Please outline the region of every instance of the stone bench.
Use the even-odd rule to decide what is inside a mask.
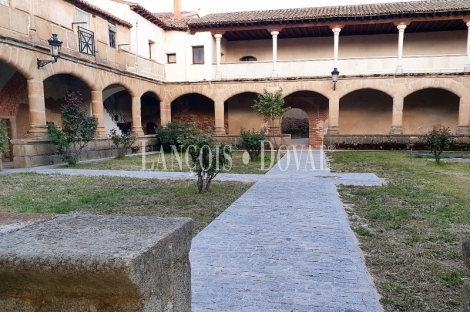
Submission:
[[[166,311],[191,311],[191,275],[188,255],[190,249],[193,231],[193,223],[192,219],[174,218],[75,215],[12,215],[0,214],[0,310],[5,312],[14,311]]]

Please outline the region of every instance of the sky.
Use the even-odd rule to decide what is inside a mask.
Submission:
[[[327,6],[344,5],[359,4],[376,3],[399,2],[401,1],[387,0],[363,0],[359,1],[355,0],[272,0],[182,0],[182,11],[199,11],[201,17],[207,14],[214,13],[231,12],[257,10],[283,9],[288,8],[299,8],[308,7]],[[152,12],[168,12],[173,11],[173,0],[135,0]]]

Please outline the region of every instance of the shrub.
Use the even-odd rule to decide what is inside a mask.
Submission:
[[[451,133],[450,128],[443,126],[438,125],[433,127],[433,129],[429,133],[424,136],[424,140],[427,148],[429,148],[435,157],[436,163],[440,164],[440,159],[441,153],[445,150],[450,148],[453,138]]]
[[[50,141],[57,146],[58,153],[60,154],[63,161],[67,162],[69,166],[76,164],[79,159],[83,148],[86,147],[89,141],[93,140],[98,124],[96,117],[88,116],[87,113],[80,109],[79,104],[82,104],[82,97],[80,91],[75,92],[71,91],[67,91],[65,98],[66,103],[62,108],[61,112],[62,122],[62,128],[60,129],[53,124],[48,124],[47,132]]]
[[[262,131],[257,132],[253,129],[250,131],[243,128],[240,131],[241,139],[240,146],[245,149],[246,149],[249,154],[251,160],[259,157],[264,142],[262,141],[266,141],[266,133],[265,129],[260,130]]]
[[[7,129],[3,122],[1,118],[0,119],[0,154],[7,152],[8,152],[9,148],[8,143],[9,138]]]
[[[194,135],[196,132],[195,128],[192,124],[175,122],[170,122],[172,123],[168,123],[166,127],[161,127],[155,128],[156,134],[160,144],[165,152],[172,152],[172,146],[176,147],[178,151],[181,151],[181,147],[186,139]]]
[[[212,181],[222,169],[224,169],[227,165],[231,167],[232,162],[231,153],[231,146],[223,144],[216,144],[213,139],[212,135],[208,134],[201,134],[199,133],[185,140],[184,149],[190,160],[197,177],[197,184],[198,192],[201,193],[204,189],[208,192]]]
[[[113,128],[110,132],[109,138],[112,140],[113,144],[118,150],[118,154],[116,158],[119,159],[123,159],[128,151],[136,141],[136,136],[131,136],[130,131],[126,133],[118,134],[117,133],[116,129]]]

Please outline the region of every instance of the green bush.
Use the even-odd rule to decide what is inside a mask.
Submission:
[[[435,157],[436,163],[440,164],[440,157],[443,151],[449,149],[453,140],[452,134],[451,133],[450,128],[443,126],[438,125],[433,127],[433,129],[429,133],[424,136],[424,140],[427,148],[429,148]]]
[[[118,150],[118,154],[116,158],[119,159],[123,159],[128,151],[136,141],[136,136],[131,136],[130,131],[126,133],[118,134],[117,133],[116,129],[113,128],[110,132],[109,138],[112,140],[113,144]]]
[[[159,127],[155,128],[157,138],[160,144],[165,152],[172,152],[172,146],[175,146],[178,151],[181,151],[181,147],[186,139],[192,136],[197,132],[192,124],[176,122],[172,122],[163,127]]]
[[[80,157],[82,151],[89,141],[93,140],[98,124],[96,117],[90,116],[78,106],[82,103],[82,97],[80,92],[67,91],[65,98],[66,103],[62,108],[61,112],[62,124],[62,128],[60,129],[53,124],[48,124],[47,132],[50,141],[57,146],[58,153],[60,154],[63,161],[67,162],[69,166],[76,164]]]
[[[1,118],[0,119],[0,154],[7,152],[8,152],[9,148],[8,143],[9,138],[7,129],[3,122]]]
[[[241,139],[240,146],[245,149],[246,149],[249,154],[251,160],[258,158],[260,155],[262,147],[264,143],[263,141],[266,141],[266,134],[265,129],[261,130],[262,131],[257,132],[253,129],[250,131],[243,128],[240,131]]]
[[[212,181],[220,171],[227,167],[231,167],[232,163],[231,152],[231,147],[222,143],[220,144],[216,144],[211,134],[206,134],[197,133],[185,140],[184,149],[188,156],[192,166],[192,170],[196,171],[198,192],[201,193],[204,189],[208,192]]]

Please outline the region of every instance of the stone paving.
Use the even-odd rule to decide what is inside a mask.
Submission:
[[[336,190],[335,184],[382,185],[383,181],[372,174],[332,174],[327,170],[317,170],[327,166],[322,153],[315,151],[314,156],[315,171],[304,171],[305,167],[312,170],[311,159],[306,152],[297,161],[292,152],[281,160],[280,166],[276,166],[214,221],[194,238],[190,256],[192,267],[192,311],[335,311],[381,311],[376,291],[366,269],[354,235],[348,224],[347,217]]]

